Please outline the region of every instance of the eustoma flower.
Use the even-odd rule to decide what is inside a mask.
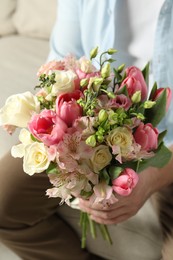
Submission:
[[[40,105],[37,98],[29,91],[24,93],[10,96],[6,101],[5,105],[0,111],[0,125],[10,125],[20,127],[26,127],[28,122],[31,118],[33,112],[39,112],[40,110]]]

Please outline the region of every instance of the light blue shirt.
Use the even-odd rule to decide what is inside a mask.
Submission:
[[[84,55],[87,56],[92,48],[99,46],[100,51],[104,51],[111,47],[118,49],[117,42],[118,44],[119,24],[117,27],[118,19],[118,8],[119,0],[58,0],[58,10],[57,19],[52,34],[50,43],[51,49],[49,56],[49,60],[62,58],[69,53],[75,54],[78,58]],[[170,86],[173,92],[173,0],[165,0],[159,14],[155,36],[154,52],[152,62],[152,68],[154,76],[154,80],[157,81],[159,87],[163,87]],[[161,131],[167,129],[168,133],[165,140],[167,144],[169,143],[173,143],[173,100],[172,102],[169,111],[165,119],[161,122],[160,127]],[[135,61],[135,57],[130,56],[128,53],[124,53],[120,51],[115,57],[118,61],[117,66],[122,63],[126,63],[126,66],[133,65]]]

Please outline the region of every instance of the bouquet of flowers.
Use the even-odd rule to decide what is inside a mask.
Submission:
[[[138,173],[149,166],[161,167],[169,161],[171,154],[164,144],[163,139],[167,130],[159,133],[157,126],[164,116],[168,109],[171,97],[171,92],[169,88],[158,88],[155,82],[150,94],[148,90],[149,64],[142,70],[133,66],[125,68],[124,64],[116,68],[111,69],[111,65],[114,61],[110,56],[117,51],[111,48],[99,55],[98,46],[90,51],[90,58],[82,57],[78,59],[70,55],[59,61],[51,61],[41,67],[38,72],[39,83],[36,87],[36,95],[29,92],[10,96],[0,111],[0,123],[11,135],[17,127],[21,129],[19,136],[20,144],[13,146],[11,152],[13,157],[23,158],[23,164],[24,172],[31,175],[46,171],[50,179],[51,187],[46,192],[49,197],[57,197],[61,198],[60,204],[66,202],[69,206],[75,197],[89,200],[93,203],[100,203],[104,206],[115,203],[118,195],[127,197],[138,183]],[[81,212],[82,242],[82,247],[85,247],[87,227],[91,228],[92,234],[95,238],[95,228],[97,224],[92,221],[87,213]],[[104,238],[112,242],[106,226],[98,224]]]

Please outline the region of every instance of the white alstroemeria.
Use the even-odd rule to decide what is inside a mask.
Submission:
[[[26,127],[31,117],[33,112],[37,112],[37,114],[40,110],[40,104],[36,96],[34,96],[31,92],[27,91],[27,92],[15,95],[10,96],[6,101],[4,106],[0,109],[0,125],[10,125],[18,127]]]
[[[25,153],[25,147],[30,144],[34,142],[33,141],[31,138],[31,135],[29,131],[28,130],[24,128],[25,129],[21,129],[19,136],[19,139],[21,143],[17,145],[12,146],[11,151],[11,155],[15,158],[19,158],[17,157],[21,158],[24,157]]]

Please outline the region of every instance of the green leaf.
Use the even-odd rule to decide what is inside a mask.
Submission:
[[[148,87],[149,83],[149,71],[150,63],[148,62],[142,71],[142,73],[144,77],[145,81]]]
[[[108,185],[110,181],[110,177],[105,167],[103,170],[101,170],[99,175],[101,180],[105,180]]]
[[[153,100],[154,95],[157,89],[157,83],[155,82],[152,88],[149,98],[149,100]]]
[[[166,111],[166,103],[167,99],[166,88],[161,94],[156,101],[156,104],[150,109],[145,110],[145,115],[146,119],[145,123],[150,123],[154,126],[157,126],[165,115]]]
[[[167,130],[166,130],[162,132],[161,132],[158,137],[158,146],[161,144],[164,138],[167,133]]]
[[[140,162],[138,170],[140,172],[147,168],[148,167],[152,167],[161,168],[168,163],[172,156],[172,153],[162,142],[156,152],[155,156],[152,157],[152,158],[145,160],[141,162]]]
[[[120,174],[123,170],[123,168],[121,167],[113,166],[113,165],[109,167],[109,174],[112,180],[116,179]]]
[[[127,96],[128,97],[129,97],[126,85],[125,84],[122,88],[117,91],[119,95],[120,94],[123,94]]]
[[[46,171],[47,174],[51,174],[56,173],[54,174],[58,173],[57,163],[53,162],[51,162],[47,170]]]

